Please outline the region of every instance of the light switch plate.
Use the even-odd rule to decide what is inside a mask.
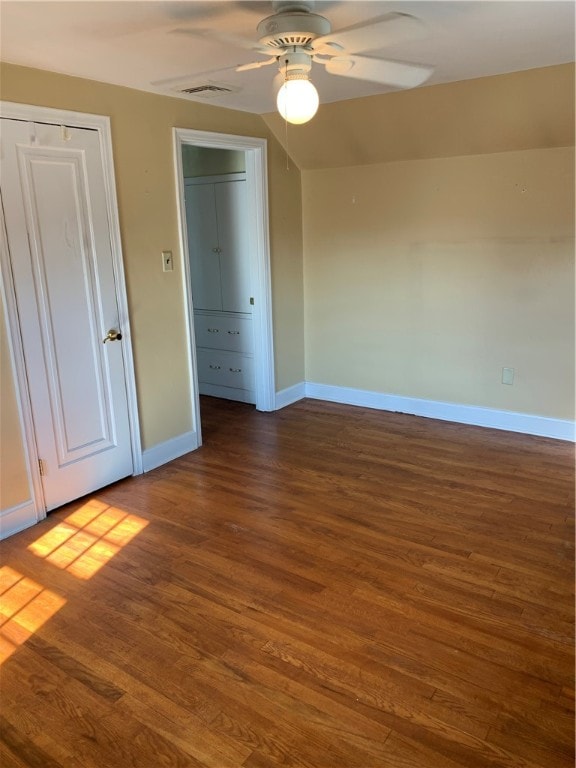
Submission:
[[[167,250],[162,252],[162,256],[163,270],[165,272],[173,271],[173,256],[172,251]]]

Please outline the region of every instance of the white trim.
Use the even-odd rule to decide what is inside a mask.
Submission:
[[[133,466],[133,474],[137,475],[143,473],[143,466],[141,442],[132,340],[125,275],[123,262],[115,178],[111,129],[109,117],[102,117],[102,121],[100,146],[102,154],[104,179],[106,192],[109,227],[119,320],[123,336],[122,349],[124,365],[124,376],[128,406]]]
[[[178,204],[178,218],[180,237],[180,255],[182,268],[184,300],[187,316],[188,363],[194,411],[194,422],[201,445],[201,422],[199,400],[192,296],[191,291],[190,269],[187,256],[188,252],[184,195],[184,180],[182,162],[182,145],[188,145],[244,151],[246,163],[246,179],[248,187],[249,221],[254,223],[251,232],[251,275],[255,302],[252,315],[254,331],[255,389],[256,409],[263,411],[275,410],[274,356],[273,343],[269,232],[268,226],[267,143],[265,139],[175,128],[173,132],[175,180]]]
[[[190,431],[152,447],[143,451],[143,471],[147,472],[171,461],[181,456],[198,448],[198,434],[194,431]]]
[[[557,419],[494,409],[399,396],[357,389],[306,382],[305,387],[306,397],[359,406],[409,414],[460,423],[529,434],[575,442],[575,421]]]
[[[64,125],[71,127],[94,129],[101,133],[109,122],[109,118],[105,116],[50,108],[4,101],[0,101],[0,115],[3,117],[33,122],[41,122],[56,125]]]
[[[275,394],[275,374],[273,340],[271,274],[270,262],[267,155],[267,144],[265,139],[252,139],[253,145],[252,151],[246,151],[246,164],[247,182],[253,187],[253,196],[249,194],[249,219],[254,222],[254,233],[255,241],[252,245],[253,259],[253,284],[255,303],[253,311],[254,342],[256,409],[262,411],[270,411],[274,410]]]
[[[276,393],[276,408],[280,409],[305,397],[350,405],[402,413],[448,421],[575,442],[576,438],[576,422],[502,410],[393,395],[371,391],[309,382],[302,382]]]
[[[25,503],[32,524],[46,517],[46,507],[40,473],[30,398],[18,314],[3,208],[0,203],[0,270],[2,278],[0,282],[0,293],[4,307],[7,341],[14,379],[14,388],[22,439],[22,444],[28,482],[28,491],[32,498]],[[9,514],[11,510],[0,511],[0,515]]]
[[[35,503],[30,499],[11,508],[0,511],[0,540],[8,537],[36,524],[39,519],[36,514]],[[46,516],[44,512],[43,518]]]
[[[177,129],[173,129],[173,155],[177,196],[177,212],[180,250],[181,268],[183,277],[182,284],[182,295],[187,318],[186,327],[186,343],[188,372],[191,389],[194,426],[197,436],[198,446],[202,445],[202,438],[198,378],[197,373],[197,360],[194,325],[194,315],[192,306],[190,265],[187,256],[188,252],[188,243],[185,206],[185,186],[182,159],[182,146],[184,142],[177,136]]]
[[[306,397],[306,386],[305,382],[301,382],[290,387],[284,389],[276,393],[275,402],[275,410],[279,410],[300,400]]]
[[[0,116],[5,118],[54,124],[94,130],[98,132],[101,151],[113,265],[116,285],[116,296],[124,340],[122,345],[134,475],[142,473],[142,454],[134,366],[121,244],[112,149],[112,138],[109,117],[98,115],[54,109],[31,105],[0,101]],[[38,469],[37,453],[22,349],[19,331],[19,324],[6,239],[2,232],[1,261],[8,330],[8,338],[15,372],[21,422],[23,427],[25,445],[24,450],[27,464],[33,502],[38,520],[46,516],[45,506]]]

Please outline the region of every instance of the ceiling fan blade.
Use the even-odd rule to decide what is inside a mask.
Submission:
[[[253,62],[245,64],[240,65],[235,68],[235,72],[240,72],[258,69],[262,67],[277,63],[277,57],[274,57],[267,60],[258,62]]]
[[[254,51],[264,55],[270,55],[270,49],[263,46],[258,43],[246,38],[231,33],[227,33],[215,30],[186,28],[179,27],[170,31],[174,34],[181,34],[203,39],[204,41],[208,41],[212,40],[246,50]]]
[[[361,53],[367,51],[375,50],[398,43],[423,37],[426,33],[426,27],[419,19],[408,14],[394,12],[332,32],[313,41],[312,48],[316,53],[333,54],[340,50],[352,53]]]
[[[346,56],[333,57],[325,61],[326,70],[331,74],[369,81],[398,88],[410,88],[418,86],[425,82],[433,72],[433,68],[426,66],[360,56]]]
[[[174,89],[181,85],[183,86],[191,82],[199,81],[201,79],[205,79],[212,76],[222,74],[220,73],[232,72],[236,69],[233,65],[228,67],[218,68],[196,72],[193,73],[172,78],[163,79],[155,81],[151,81],[151,85],[164,88]]]

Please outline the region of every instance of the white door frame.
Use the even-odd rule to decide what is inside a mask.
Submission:
[[[123,358],[126,385],[134,475],[142,473],[142,455],[130,327],[121,244],[109,117],[22,104],[0,101],[0,117],[95,130],[99,133],[106,198],[119,319],[123,336]],[[38,459],[22,343],[19,330],[18,314],[3,213],[0,230],[0,267],[4,289],[2,294],[5,304],[8,342],[15,373],[15,386],[22,427],[24,448],[33,505],[38,521],[46,516],[46,510],[39,471]]]
[[[269,235],[268,220],[267,155],[267,143],[265,139],[216,133],[186,129],[174,128],[174,161],[180,237],[184,298],[187,313],[188,359],[190,378],[193,387],[194,415],[195,424],[201,445],[201,427],[194,323],[184,193],[184,180],[181,148],[185,145],[243,151],[246,159],[246,177],[249,212],[251,255],[250,270],[254,297],[253,324],[254,331],[255,385],[256,408],[261,411],[271,411],[275,409],[275,389]]]

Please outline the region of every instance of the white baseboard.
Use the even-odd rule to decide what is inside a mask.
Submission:
[[[281,408],[303,397],[414,415],[459,423],[492,428],[576,442],[576,425],[574,421],[549,418],[540,416],[465,405],[392,395],[370,391],[308,382],[304,382],[279,392],[276,396],[277,407]]]
[[[198,433],[195,431],[190,431],[143,451],[142,458],[143,472],[147,472],[171,461],[191,451],[195,450],[198,446]]]
[[[33,500],[28,500],[18,505],[0,511],[0,539],[6,538],[36,524],[43,516],[38,515]]]
[[[306,382],[301,382],[297,384],[277,392],[275,396],[275,411],[283,408],[306,397]]]

